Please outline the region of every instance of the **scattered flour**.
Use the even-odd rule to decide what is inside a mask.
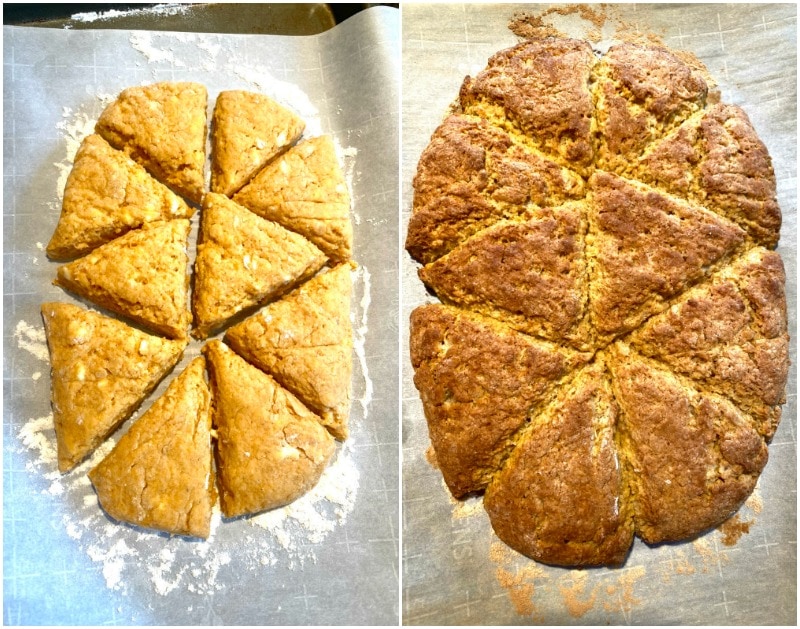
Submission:
[[[49,361],[49,353],[46,340],[46,336],[43,327],[35,327],[29,324],[25,320],[20,320],[15,329],[14,334],[18,347],[28,352],[41,361]],[[34,375],[34,380],[39,379]]]
[[[95,12],[83,12],[74,14],[70,16],[72,20],[77,22],[88,23],[126,16],[139,15],[144,14],[162,16],[171,16],[184,13],[191,9],[191,5],[176,3],[170,3],[168,4],[159,4],[143,9],[129,10],[123,11],[112,9],[101,13]]]
[[[359,399],[363,412],[363,418],[367,419],[369,406],[372,400],[373,390],[373,384],[369,375],[366,357],[365,345],[366,335],[368,331],[368,312],[371,301],[370,287],[370,273],[366,267],[360,266],[354,273],[356,277],[355,288],[361,291],[361,298],[357,305],[356,319],[354,323],[354,346],[364,380],[364,391]]]

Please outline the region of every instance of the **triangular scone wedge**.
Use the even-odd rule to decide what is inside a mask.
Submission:
[[[188,307],[188,292],[189,284],[187,247],[190,224],[185,218],[171,221],[147,223],[141,227],[99,247],[87,255],[59,268],[54,283],[107,309],[127,317],[143,326],[173,338],[187,337],[191,316]]]
[[[689,199],[731,220],[747,231],[755,242],[769,248],[776,247],[780,234],[781,212],[777,202],[776,179],[769,153],[743,110],[735,105],[717,104],[689,119],[671,134],[651,147],[639,160],[637,178]]]
[[[738,226],[709,211],[656,190],[602,171],[596,171],[590,181],[588,256],[590,260],[590,311],[600,342],[633,329],[649,316],[666,309],[669,300],[710,274],[738,249],[745,239],[745,233]]]
[[[205,338],[237,313],[281,296],[316,273],[323,265],[326,259],[323,253],[304,237],[260,217],[235,203],[223,195],[209,192],[204,201],[195,268],[193,303],[196,327],[193,333],[197,338]]]
[[[209,537],[213,496],[210,394],[205,378],[205,359],[197,356],[167,389],[131,427],[104,459],[88,473],[96,491],[100,505],[112,518],[132,524],[173,534],[205,538]]]
[[[685,120],[705,107],[708,87],[699,70],[689,66],[671,52],[663,48],[627,43],[612,46],[593,69],[594,124],[596,128],[596,166],[629,177],[640,155],[653,142],[663,137]]]
[[[321,273],[281,299],[266,306],[260,312],[226,331],[225,341],[249,362],[269,373],[322,418],[323,423],[337,439],[346,439],[348,432],[353,341],[350,317],[351,279],[350,274],[351,264],[342,264],[327,272]]]
[[[305,122],[294,113],[262,94],[240,90],[222,91],[217,98],[212,120],[212,144],[211,191],[231,196],[246,183],[269,161],[297,140],[305,128]]]
[[[588,276],[585,259],[586,205],[582,202],[573,202],[554,208],[541,208],[532,212],[533,217],[524,222],[501,221],[473,236],[436,261],[420,269],[419,276],[439,297],[500,320],[517,330],[557,342],[564,341],[581,350],[589,350],[592,345],[588,316]]]
[[[205,185],[204,174],[207,126],[207,90],[203,85],[191,82],[162,82],[148,85],[126,88],[102,113],[94,129],[114,147],[122,150],[143,166],[160,181],[195,203],[201,202]]]
[[[50,258],[60,260],[78,257],[107,242],[147,222],[191,217],[194,211],[183,199],[149,175],[147,171],[124,153],[113,148],[99,135],[93,134],[86,137],[79,148],[65,186],[61,214],[54,233],[47,247],[47,253]]]
[[[513,449],[532,415],[547,403],[554,389],[571,370],[588,361],[591,355],[574,352],[555,344],[538,340],[515,331],[499,322],[456,308],[439,304],[428,304],[417,308],[411,313],[410,340],[411,361],[415,371],[414,382],[420,394],[431,440],[441,472],[450,491],[456,498],[483,489]]]
[[[297,499],[317,484],[335,449],[335,441],[321,424],[318,417],[268,375],[248,363],[220,341],[212,339],[202,349],[208,363],[213,399],[212,421],[217,434],[216,451],[217,477],[222,512],[227,518],[256,513],[285,505]]]
[[[753,426],[753,420],[725,398],[696,390],[691,382],[638,355],[621,341],[611,346],[607,361],[611,371],[614,394],[621,410],[619,422],[620,461],[629,489],[636,534],[649,544],[682,540],[719,525],[733,515],[750,495],[768,458],[767,444]]]
[[[602,358],[598,357],[558,390],[557,397],[540,414],[536,415],[505,464],[486,489],[484,504],[496,534],[516,550],[540,562],[564,566],[620,565],[624,560],[633,540],[633,525],[614,438],[619,412]]]
[[[294,146],[262,169],[251,181],[234,196],[234,200],[264,218],[275,221],[303,235],[320,248],[334,263],[348,260],[352,254],[352,226],[350,216],[350,197],[345,179],[337,158],[332,138],[328,136],[318,136],[304,141]]]
[[[705,282],[687,291],[665,311],[650,318],[628,338],[628,342],[640,353],[664,362],[679,373],[686,375],[703,388],[728,397],[756,419],[758,432],[769,439],[773,436],[780,419],[790,361],[785,288],[785,273],[780,254],[756,246]]]
[[[52,402],[57,444],[59,470],[66,473],[87,456],[137,408],[143,400],[181,358],[187,342],[170,340],[144,333],[117,320],[68,303],[44,303],[41,308],[51,360]]]

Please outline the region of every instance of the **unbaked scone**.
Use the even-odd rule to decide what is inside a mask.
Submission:
[[[321,273],[281,299],[265,306],[261,311],[227,330],[224,341],[251,363],[270,374],[319,416],[324,424],[336,438],[342,440],[347,437],[350,406],[350,382],[352,370],[353,334],[350,319],[350,301],[352,288],[351,263],[344,263],[326,272]]]
[[[102,507],[113,519],[173,534],[207,538],[210,533],[213,489],[210,405],[210,393],[205,380],[205,359],[197,357],[172,381],[167,389],[131,427],[102,461],[88,473]]]
[[[187,342],[170,340],[144,333],[117,320],[68,303],[44,303],[41,307],[51,362],[52,404],[57,443],[58,465],[61,472],[68,472],[87,456],[136,410],[143,400],[181,358]]]
[[[55,284],[146,327],[172,338],[187,337],[191,316],[188,307],[189,280],[187,247],[190,223],[185,219],[149,223],[97,248],[85,256],[58,268]]]
[[[305,127],[305,123],[293,112],[264,95],[242,90],[221,91],[217,98],[212,119],[212,138],[211,191],[223,194],[230,197],[252,178],[265,164],[297,141]]]
[[[195,280],[192,300],[195,319],[194,337],[204,339],[237,313],[281,296],[316,273],[325,264],[325,257],[319,249],[302,236],[286,229],[274,222],[263,219],[222,195],[209,192],[204,200],[195,266]]]
[[[318,136],[298,143],[262,169],[251,181],[234,196],[234,200],[262,217],[276,222],[306,237],[324,252],[334,264],[350,259],[352,252],[352,225],[350,215],[350,197],[346,181],[337,157],[333,141],[330,136]]]
[[[212,340],[205,344],[202,351],[207,360],[213,399],[212,408],[212,421],[217,434],[216,454],[217,476],[222,513],[228,518],[269,510],[292,502],[316,485],[335,449],[335,441],[321,424],[318,417],[310,411],[293,395],[283,388],[268,375],[248,363],[220,341]]]
[[[85,138],[79,148],[65,186],[61,212],[58,223],[46,250],[49,258],[60,260],[78,257],[147,222],[191,217],[195,211],[184,200],[149,175],[145,169],[122,152],[112,148],[100,135],[92,134]]]
[[[204,173],[206,153],[207,118],[207,91],[204,85],[192,82],[161,82],[143,86],[130,87],[122,91],[114,102],[107,106],[98,119],[95,130],[114,147],[123,151],[143,166],[160,181],[196,204],[202,200],[205,184]]]

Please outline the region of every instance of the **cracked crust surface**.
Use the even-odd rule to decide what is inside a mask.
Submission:
[[[251,363],[270,374],[319,416],[332,435],[341,441],[347,437],[350,405],[350,382],[352,371],[353,338],[350,317],[350,302],[352,286],[350,264],[343,264],[318,275],[281,299],[265,306],[261,311],[227,330],[224,341]]]
[[[280,507],[297,499],[317,483],[335,449],[335,442],[319,421],[318,417],[268,375],[245,361],[220,341],[213,340],[204,345],[202,352],[208,361],[213,400],[212,405],[212,421],[217,433],[217,476],[222,512],[228,518]]]
[[[187,342],[170,340],[144,333],[117,320],[71,304],[54,302],[42,304],[41,308],[50,356],[52,387],[52,405],[57,443],[58,464],[60,472],[67,472],[78,464],[135,411],[144,399],[181,358]]]
[[[235,201],[262,217],[279,223],[287,228],[302,234],[317,246],[335,263],[344,262],[352,256],[352,226],[350,218],[350,197],[346,181],[338,160],[332,138],[328,136],[320,136],[298,143],[262,169],[251,181],[234,196]]]
[[[204,201],[195,268],[195,281],[192,301],[196,327],[193,333],[197,338],[205,338],[238,313],[278,297],[312,276],[324,265],[325,257],[319,249],[302,236],[260,217],[220,194],[208,193]]]
[[[431,440],[444,479],[454,497],[485,489],[484,503],[496,532],[508,544],[539,561],[566,566],[616,564],[624,560],[633,534],[647,541],[676,541],[700,534],[730,516],[753,490],[780,418],[788,374],[789,339],[786,327],[785,275],[779,254],[768,250],[778,243],[781,219],[771,159],[744,112],[736,106],[710,103],[702,73],[667,49],[623,43],[596,57],[585,42],[551,38],[525,42],[493,55],[484,71],[463,81],[457,106],[435,131],[418,164],[406,249],[420,263],[419,277],[444,305],[423,305],[411,314],[411,357]],[[532,404],[536,379],[527,374],[526,358],[542,342],[556,353],[569,349],[586,351],[551,379],[544,398]]]
[[[305,124],[296,114],[262,94],[240,90],[221,91],[217,98],[212,119],[211,191],[231,196],[245,184],[267,163],[287,148],[295,143],[305,129]]]
[[[127,88],[101,113],[94,130],[115,147],[123,151],[143,166],[160,181],[195,203],[201,202],[204,191],[204,176],[207,123],[207,90],[203,84],[189,82],[163,82],[148,85]]]
[[[88,473],[97,493],[100,504],[109,515],[118,520],[174,534],[205,538],[209,537],[213,494],[211,440],[210,393],[205,381],[205,359],[197,356],[119,441],[107,456]]]
[[[60,260],[78,257],[147,222],[180,218],[191,218],[194,212],[181,198],[149,175],[146,170],[122,152],[114,149],[99,135],[93,134],[85,138],[79,148],[65,186],[61,214],[53,235],[47,246],[47,253],[50,258]]]
[[[97,248],[87,255],[58,268],[55,284],[146,327],[172,338],[187,337],[191,316],[188,307],[188,294],[189,284],[187,247],[190,223],[185,219],[149,223]]]

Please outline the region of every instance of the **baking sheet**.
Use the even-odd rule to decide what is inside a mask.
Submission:
[[[398,260],[394,246],[398,236],[399,11],[386,7],[370,8],[324,34],[307,37],[252,36],[112,30],[57,30],[4,26],[3,263],[4,314],[3,409],[3,624],[397,624],[399,616],[398,579],[399,502],[397,339]],[[356,332],[351,435],[313,492],[290,507],[260,517],[221,522],[217,513],[208,542],[171,537],[116,524],[103,515],[85,474],[101,453],[65,477],[56,472],[49,400],[50,378],[39,305],[45,300],[75,300],[51,284],[57,266],[43,252],[60,214],[59,196],[75,149],[103,108],[124,87],[162,80],[194,80],[209,87],[210,107],[221,89],[258,90],[295,109],[307,122],[306,136],[333,133],[352,190],[356,270],[352,316]],[[198,353],[200,343],[193,343],[175,373]],[[143,408],[167,387],[164,381]]]
[[[734,523],[688,542],[649,547],[637,539],[625,565],[618,569],[571,570],[542,566],[506,548],[492,532],[479,498],[458,504],[450,498],[439,473],[425,458],[430,442],[408,355],[408,314],[419,304],[432,300],[416,276],[417,265],[404,252],[402,260],[403,532],[403,621],[412,624],[796,624],[796,372],[796,5],[768,5],[650,5],[574,5],[543,16],[543,23],[574,37],[602,36],[599,46],[604,50],[612,38],[652,32],[669,47],[690,51],[702,61],[719,84],[723,101],[743,106],[773,157],[784,221],[779,246],[786,267],[792,366],[783,420],[769,448],[770,460],[754,492]],[[519,41],[506,26],[513,14],[521,10],[540,16],[555,5],[410,5],[403,5],[402,178],[402,239],[410,214],[412,195],[411,181],[420,155],[457,93],[464,76],[481,71],[490,55]]]

